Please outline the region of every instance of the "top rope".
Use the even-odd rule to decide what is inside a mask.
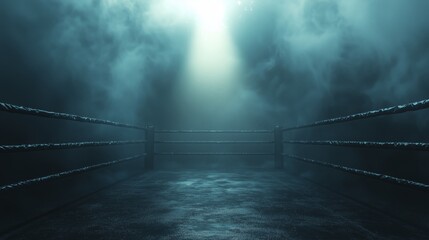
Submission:
[[[67,120],[97,124],[100,124],[113,126],[127,128],[142,130],[146,130],[145,127],[127,124],[112,121],[81,116],[64,113],[53,112],[44,110],[36,109],[20,106],[0,102],[0,111],[12,113],[16,113],[21,114],[30,115],[49,118]]]
[[[333,124],[358,120],[363,119],[371,118],[379,116],[396,114],[415,111],[429,108],[429,99],[420,101],[401,105],[370,111],[354,114],[346,116],[323,120],[308,124],[300,125],[293,127],[285,128],[281,130],[285,131],[290,131],[300,129],[313,127]]]

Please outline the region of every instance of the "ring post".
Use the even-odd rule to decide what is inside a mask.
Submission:
[[[155,141],[154,127],[152,126],[148,126],[145,132],[146,138],[145,152],[146,154],[145,158],[144,167],[147,170],[152,170],[154,167],[154,145]]]
[[[283,169],[283,132],[281,127],[280,126],[276,126],[274,129],[274,151],[275,157],[274,155],[275,164],[275,168],[278,169]]]

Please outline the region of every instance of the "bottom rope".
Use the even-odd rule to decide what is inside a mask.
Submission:
[[[357,169],[343,166],[325,162],[315,160],[292,155],[285,154],[286,157],[299,161],[318,165],[335,169],[354,174],[373,178],[394,184],[410,187],[429,192],[429,185],[422,183],[404,179],[378,173]]]
[[[84,167],[77,169],[62,172],[42,177],[26,180],[11,184],[5,185],[0,187],[0,193],[4,191],[16,189],[17,188],[35,184],[41,183],[52,180],[78,174],[89,171],[122,163],[138,159],[144,156],[144,154],[140,154],[142,155],[137,155],[130,157],[116,160]]]

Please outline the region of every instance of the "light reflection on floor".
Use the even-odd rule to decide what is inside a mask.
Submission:
[[[175,239],[424,239],[424,236],[414,236],[412,230],[400,225],[394,221],[337,195],[322,191],[311,184],[298,178],[292,177],[280,171],[247,171],[224,172],[204,171],[151,172],[102,192],[80,204],[69,209],[55,214],[18,234],[11,239]]]

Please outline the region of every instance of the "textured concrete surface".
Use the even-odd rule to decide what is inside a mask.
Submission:
[[[13,235],[9,239],[169,239],[383,239],[428,239],[424,234],[393,219],[332,193],[327,192],[308,182],[276,171],[259,172],[247,170],[230,172],[200,171],[155,172],[147,173],[94,195],[75,205],[31,225]]]

